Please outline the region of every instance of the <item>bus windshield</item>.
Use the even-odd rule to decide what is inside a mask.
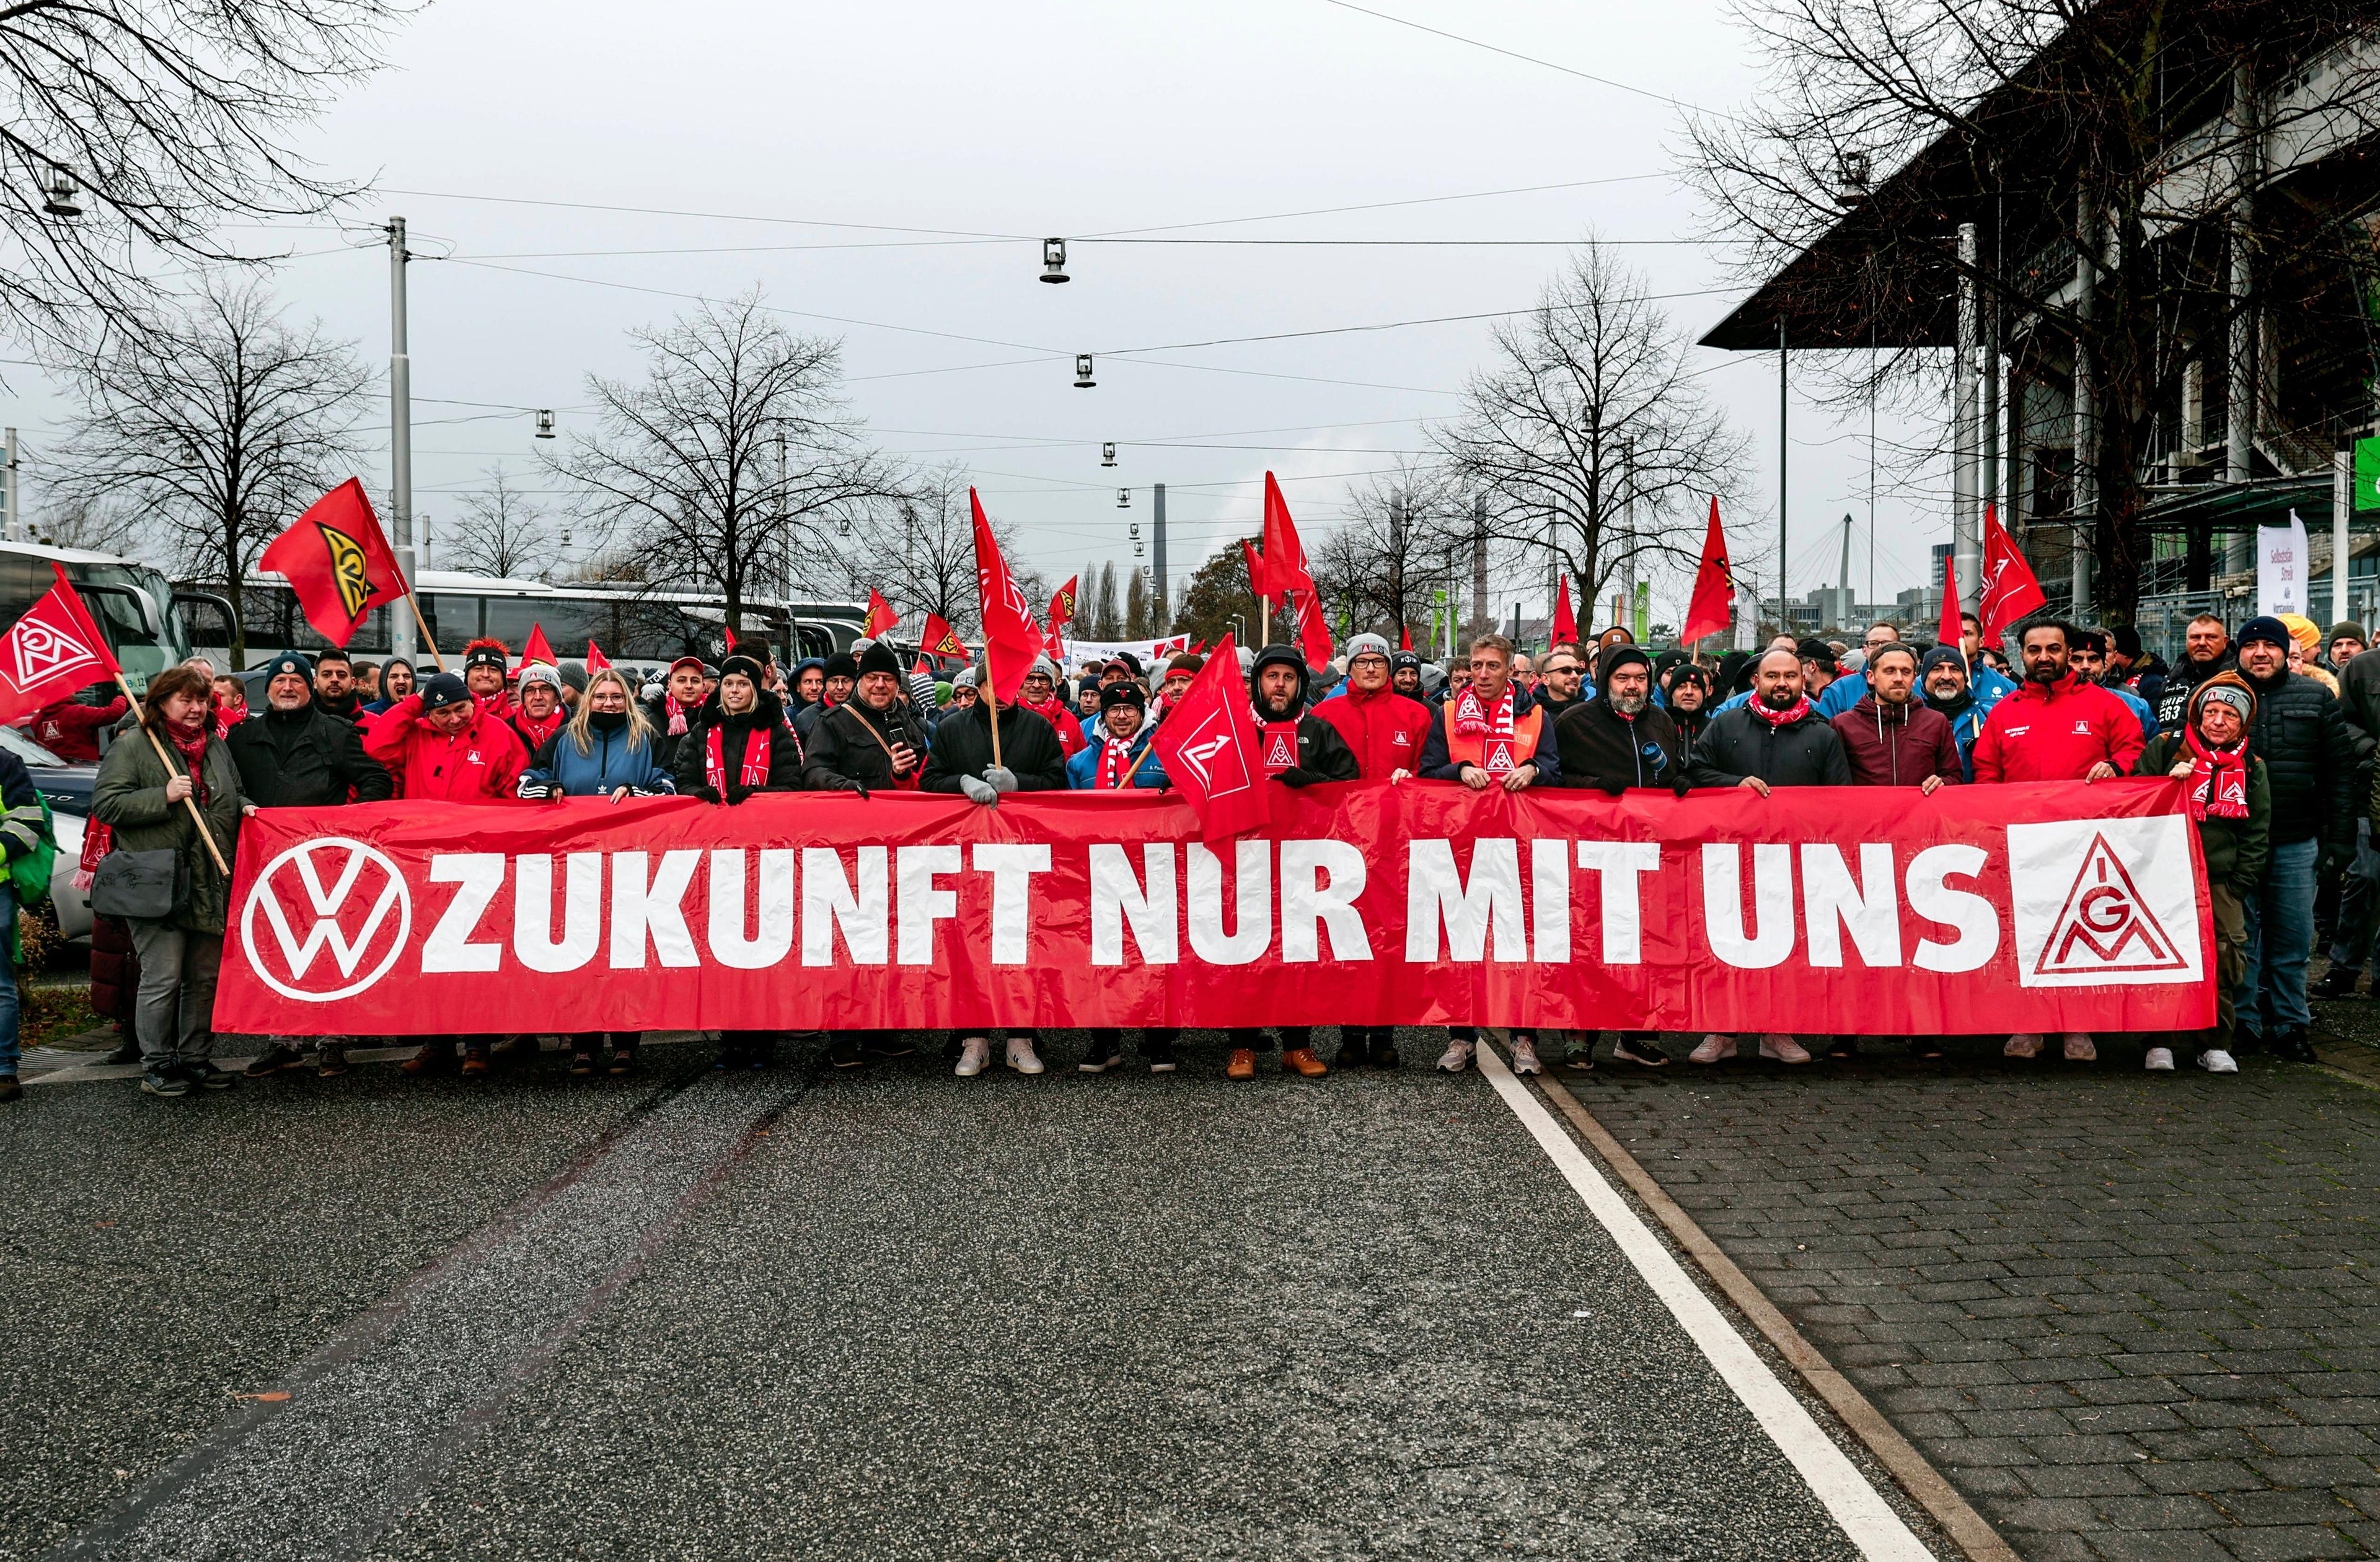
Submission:
[[[91,588],[83,592],[87,604],[107,636],[128,681],[136,691],[143,690],[153,675],[188,659],[191,653],[179,617],[171,611],[172,587],[161,572],[130,563],[68,565],[68,574]]]

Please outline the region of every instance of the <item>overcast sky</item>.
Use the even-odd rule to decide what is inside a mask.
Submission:
[[[758,284],[796,329],[842,336],[853,405],[890,450],[965,459],[992,512],[1018,525],[1031,563],[1056,580],[1098,561],[1132,562],[1125,525],[1148,520],[1148,484],[1169,484],[1174,582],[1258,517],[1261,473],[1271,466],[1309,533],[1330,526],[1350,484],[1416,450],[1487,348],[1486,321],[1114,357],[1123,349],[1524,308],[1580,236],[1619,240],[1669,304],[1696,335],[1735,303],[1717,250],[1686,242],[1701,213],[1677,180],[1678,115],[1650,93],[1723,109],[1755,90],[1742,37],[1715,0],[1674,0],[1658,7],[1530,0],[1366,0],[1375,9],[1625,84],[1608,86],[1318,0],[1206,0],[1196,6],[1052,0],[1028,7],[902,0],[862,6],[514,1],[431,6],[395,38],[389,71],[343,103],[307,142],[326,171],[378,184],[352,230],[240,230],[243,246],[292,254],[278,274],[286,299],[386,360],[388,262],[369,225],[402,212],[425,260],[411,267],[417,509],[443,522],[499,459],[517,477],[535,473],[531,417],[452,404],[550,406],[585,428],[586,375],[638,372],[627,329]],[[1866,587],[1866,417],[1840,423],[1796,397],[1791,488],[1795,594],[1833,578],[1840,517],[1860,519],[1854,585]],[[1710,387],[1751,441],[1751,503],[1730,517],[1741,557],[1775,534],[1776,360],[1696,351]],[[1554,240],[1493,248],[1085,243],[1081,236],[1550,185],[1572,188],[1144,234],[1145,238]],[[1938,501],[1886,494],[1878,507],[1878,590],[1917,584],[1949,524]],[[34,461],[56,400],[23,381],[14,408]],[[1068,286],[1038,283],[1041,235],[1075,236]],[[1074,390],[1068,354],[1099,352],[1097,390]],[[1543,585],[1512,581],[1498,596],[1542,611]],[[1117,471],[1099,467],[1099,440],[1124,446]],[[1675,585],[1657,596],[1655,618],[1675,620]],[[367,482],[385,487],[384,442]]]

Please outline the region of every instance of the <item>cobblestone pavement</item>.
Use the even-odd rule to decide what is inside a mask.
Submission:
[[[1880,1056],[1796,1069],[1760,1063],[1570,1077],[1582,1100],[1801,1327],[2028,1558],[2291,1558],[2380,1556],[2380,1293],[2374,1190],[2380,1185],[2380,1090],[2319,1069],[2248,1059],[2238,1077],[2143,1073],[2137,1046],[2116,1041],[2097,1064],[2007,1063],[1980,1042],[1959,1042],[1941,1063]],[[2380,1078],[2380,1054],[2334,1035],[2326,1048],[2340,1065]],[[2380,1004],[2356,1003],[2334,1024],[2358,1033]]]

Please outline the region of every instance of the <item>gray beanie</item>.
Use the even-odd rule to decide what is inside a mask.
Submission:
[[[952,678],[951,684],[953,689],[962,688],[975,689],[978,685],[978,673],[976,668],[971,666],[963,669]]]
[[[564,691],[565,684],[560,671],[552,665],[545,663],[531,663],[519,674],[519,685],[524,689],[531,684],[542,684],[551,686],[558,696]]]
[[[1366,633],[1354,636],[1346,644],[1344,650],[1345,660],[1350,663],[1358,657],[1368,654],[1387,658],[1390,653],[1390,648],[1383,636]]]

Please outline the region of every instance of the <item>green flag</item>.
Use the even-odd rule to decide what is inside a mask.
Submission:
[[[2362,438],[2354,444],[2351,512],[2380,511],[2380,438]]]

